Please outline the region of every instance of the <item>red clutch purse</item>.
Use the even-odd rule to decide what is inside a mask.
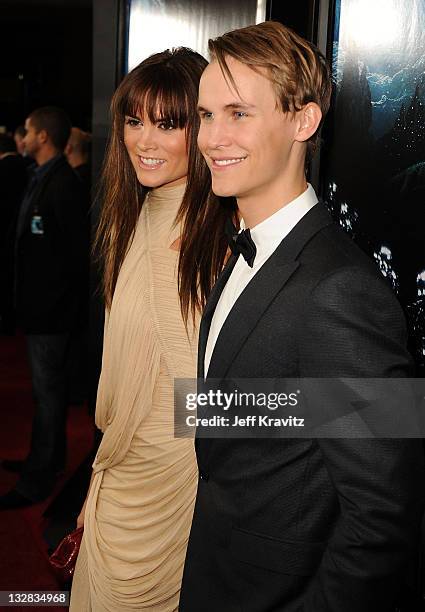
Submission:
[[[59,544],[49,559],[51,567],[54,569],[55,573],[61,582],[65,583],[70,581],[73,575],[83,533],[83,527],[80,527],[68,534]]]

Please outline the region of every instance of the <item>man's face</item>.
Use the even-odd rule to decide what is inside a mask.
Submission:
[[[34,158],[36,157],[37,153],[40,149],[41,144],[39,141],[39,134],[31,123],[31,121],[28,117],[25,122],[26,135],[23,140],[26,153],[31,157]]]
[[[211,171],[212,177],[212,189],[216,195],[250,199],[266,198],[272,192],[276,192],[291,172],[290,158],[296,129],[296,122],[292,115],[283,113],[277,105],[275,92],[269,79],[233,58],[227,57],[227,63],[235,81],[238,92],[227,82],[217,61],[211,62],[202,75],[199,92],[199,109],[201,120],[201,125],[198,137],[198,145]]]
[[[25,153],[25,149],[24,138],[19,134],[15,134],[14,137],[15,145],[16,143],[17,152],[22,155]]]

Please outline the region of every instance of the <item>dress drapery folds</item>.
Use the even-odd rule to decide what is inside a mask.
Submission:
[[[106,317],[102,369],[97,396],[96,423],[104,434],[93,467],[94,475],[85,512],[85,532],[76,570],[70,608],[79,612],[111,612],[131,610],[155,610],[159,612],[171,612],[178,609],[179,592],[197,485],[197,471],[193,440],[174,438],[174,378],[195,378],[197,334],[190,326],[187,333],[181,317],[177,285],[178,252],[169,247],[180,235],[180,228],[173,225],[186,186],[182,185],[151,190],[144,202],[134,236],[120,271],[111,308]]]

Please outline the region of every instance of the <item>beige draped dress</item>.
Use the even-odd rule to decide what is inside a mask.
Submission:
[[[132,243],[121,268],[111,308],[106,320],[101,377],[99,383],[95,422],[104,434],[93,466],[94,474],[86,505],[84,535],[74,578],[71,599],[71,612],[121,612],[139,610],[170,612],[178,609],[179,592],[197,485],[197,471],[193,440],[174,438],[173,382],[175,378],[194,378],[196,374],[196,332],[192,330],[187,334],[181,318],[177,287],[178,252],[169,248],[180,235],[180,228],[172,228],[184,191],[183,186],[152,189],[144,203]]]

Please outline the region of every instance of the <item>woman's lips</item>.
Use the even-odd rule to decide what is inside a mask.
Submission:
[[[166,160],[159,158],[155,158],[142,156],[138,155],[139,165],[141,168],[149,170],[154,170],[159,168],[162,167]]]

